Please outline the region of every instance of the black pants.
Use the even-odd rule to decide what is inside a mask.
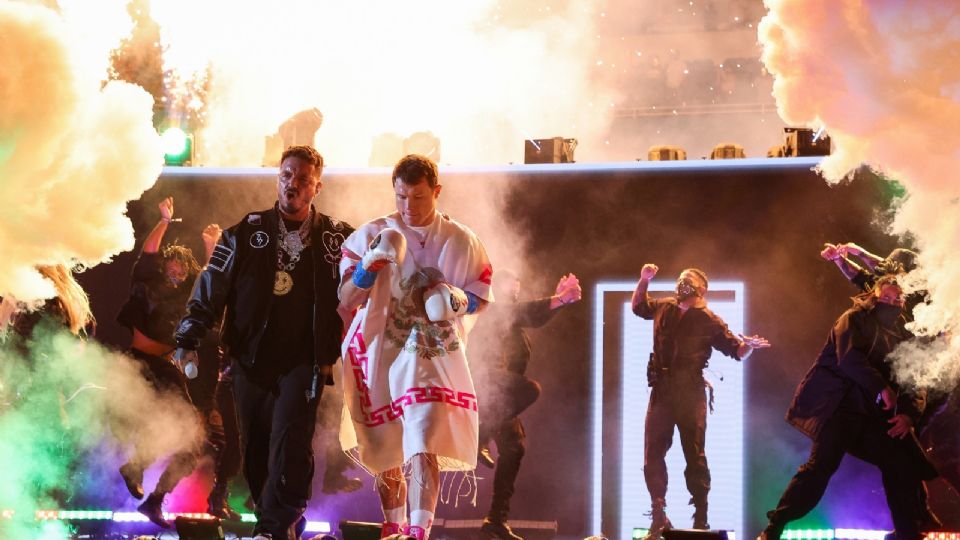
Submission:
[[[899,540],[915,540],[921,538],[919,527],[924,518],[923,489],[921,474],[916,465],[920,449],[914,438],[896,439],[885,434],[887,427],[880,418],[871,418],[858,414],[838,411],[826,423],[815,439],[807,462],[800,467],[781,497],[776,509],[767,514],[771,525],[781,528],[787,523],[800,518],[812,510],[823,496],[830,478],[838,468],[844,455],[848,453],[880,468],[887,501]]]
[[[681,384],[674,381],[660,381],[651,392],[645,423],[644,444],[644,476],[651,499],[656,502],[665,498],[668,484],[668,475],[665,458],[673,442],[674,427],[679,431],[680,441],[686,464],[684,474],[687,488],[696,507],[705,506],[711,485],[711,477],[705,453],[705,438],[707,414],[707,404],[705,387],[703,379],[692,379]]]
[[[310,395],[315,385],[314,368],[313,364],[300,364],[278,377],[258,377],[235,362],[233,366],[234,388],[244,459],[243,470],[256,506],[257,521],[253,534],[266,533],[277,539],[291,540],[298,539],[304,525],[303,514],[310,498],[314,466],[312,443],[315,427],[317,407],[323,384],[317,384],[315,395]]]
[[[490,510],[488,516],[491,520],[500,522],[506,521],[509,511],[510,501],[515,491],[515,483],[525,451],[525,431],[518,416],[539,398],[541,391],[539,383],[523,375],[507,371],[490,372],[486,380],[488,399],[481,410],[480,437],[481,444],[485,444],[492,438],[497,445],[498,457],[494,474],[493,492]]]
[[[237,418],[237,411],[234,396],[234,388],[232,366],[221,376],[215,395],[215,402],[221,418],[222,442],[222,447],[216,456],[215,476],[216,475],[215,489],[221,489],[226,490],[230,480],[240,472],[242,457],[239,428]]]
[[[178,396],[188,404],[193,405],[184,376],[172,362],[164,358],[154,356],[132,348],[128,353],[141,364],[143,374],[157,392],[168,392]],[[200,443],[173,455],[162,473],[154,490],[158,494],[166,494],[172,491],[181,480],[192,472],[199,458]],[[149,441],[137,440],[134,446],[134,453],[129,463],[142,472],[160,457],[153,453]],[[200,422],[199,411],[195,421]]]

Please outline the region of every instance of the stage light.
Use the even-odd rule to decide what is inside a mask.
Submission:
[[[685,150],[678,146],[664,145],[657,145],[649,148],[648,153],[648,160],[653,161],[669,161],[686,160],[686,154]]]
[[[777,158],[786,156],[786,150],[783,144],[779,144],[781,145],[776,145],[769,148],[766,154],[767,158]]]
[[[422,155],[431,159],[436,163],[440,162],[441,155],[440,151],[441,145],[439,138],[429,131],[414,132],[402,142],[403,155],[416,154]]]
[[[188,165],[192,163],[193,143],[193,137],[178,127],[168,127],[161,135],[161,140],[164,153],[165,164],[169,166],[179,166]]]
[[[316,108],[311,108],[296,113],[279,125],[277,133],[265,137],[265,147],[262,165],[267,166],[278,167],[283,151],[291,146],[308,145],[314,145],[316,131],[321,127],[323,120],[323,114]]]
[[[744,148],[740,145],[732,143],[720,143],[714,147],[710,155],[710,159],[735,159],[746,158]]]
[[[831,138],[827,135],[823,134],[823,129],[819,130],[815,133],[812,129],[804,128],[785,127],[784,130],[786,137],[784,148],[785,155],[789,157],[822,156],[830,155],[831,149]]]
[[[368,164],[371,167],[392,167],[404,156],[404,139],[400,134],[387,132],[379,134],[373,138]]]
[[[554,137],[547,139],[527,139],[524,144],[524,164],[531,164],[558,163],[574,163],[574,151],[578,144],[577,139],[558,137]]]

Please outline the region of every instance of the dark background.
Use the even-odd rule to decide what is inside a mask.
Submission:
[[[518,270],[528,285],[525,296],[546,296],[562,273],[575,272],[580,278],[585,297],[541,329],[533,331],[534,355],[529,375],[543,384],[543,397],[524,415],[529,447],[519,479],[511,519],[559,520],[561,534],[573,537],[589,533],[590,464],[593,285],[599,280],[636,280],[645,261],[660,265],[658,278],[672,281],[682,268],[698,265],[714,280],[735,279],[747,284],[747,332],[766,336],[774,346],[747,359],[747,463],[746,506],[751,536],[762,528],[764,517],[809,449],[809,443],[782,420],[795,386],[819,351],[830,325],[849,304],[854,288],[819,253],[823,243],[852,241],[885,256],[899,241],[883,232],[895,186],[867,170],[833,188],[810,169],[811,160],[742,161],[649,164],[600,168],[579,165],[440,171],[445,188],[439,207],[473,228],[486,244],[503,243],[503,250],[518,253],[506,265]],[[269,170],[167,169],[154,188],[128,207],[140,244],[159,216],[155,205],[166,195],[175,197],[175,216],[185,220],[170,227],[165,240],[178,239],[201,254],[200,231],[208,222],[229,227],[250,211],[268,208],[276,200],[275,173]],[[797,525],[882,528],[890,526],[877,472],[848,457],[816,514]],[[357,225],[392,209],[388,170],[330,171],[324,174],[325,185],[317,201],[319,210]],[[80,280],[91,295],[100,341],[125,348],[130,335],[113,321],[128,292],[128,276],[136,255],[133,251],[83,273]],[[312,519],[382,520],[370,479],[360,472],[366,487],[355,494],[333,497],[319,495],[322,453],[318,453],[317,494],[308,515]],[[490,471],[482,469],[476,508],[463,499],[438,507],[438,518],[480,518],[489,504]],[[936,482],[932,487],[934,505],[947,523],[958,527],[957,500]],[[841,520],[829,508],[851,507]],[[682,478],[673,477],[670,489],[683,489]],[[495,345],[470,342],[471,352]]]

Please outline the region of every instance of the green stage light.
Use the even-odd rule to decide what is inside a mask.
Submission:
[[[172,127],[167,129],[160,135],[164,153],[165,164],[173,166],[181,166],[190,164],[192,156],[193,139],[192,135],[188,134],[178,127]]]

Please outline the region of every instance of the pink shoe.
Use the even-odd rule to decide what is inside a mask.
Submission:
[[[392,535],[396,534],[400,534],[406,527],[402,527],[400,523],[390,522],[383,522],[381,527],[380,538],[386,538]]]
[[[428,536],[427,530],[419,526],[412,525],[404,530],[404,534],[405,534],[417,540],[427,540]]]

